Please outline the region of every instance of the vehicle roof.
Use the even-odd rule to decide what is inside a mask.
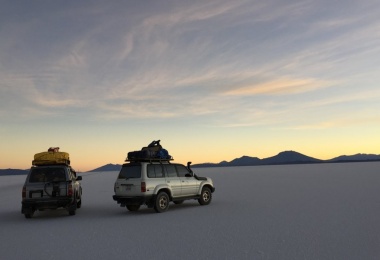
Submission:
[[[31,169],[40,168],[45,168],[58,167],[63,168],[61,167],[69,168],[73,171],[76,172],[70,165],[64,164],[49,164],[45,165],[38,165],[34,166],[34,164],[31,168]]]
[[[167,160],[161,160],[157,161],[159,160],[149,161],[141,160],[139,161],[130,161],[126,163],[123,164],[123,166],[132,165],[136,165],[141,164],[139,165],[146,164],[173,164]],[[177,163],[172,163],[175,164]]]
[[[45,165],[33,165],[32,168],[36,168],[51,167],[67,167],[71,168],[71,166],[64,164],[47,164]]]

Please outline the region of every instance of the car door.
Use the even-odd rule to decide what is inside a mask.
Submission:
[[[178,176],[177,173],[175,166],[176,165],[170,164],[164,164],[165,175],[165,179],[167,184],[171,188],[173,197],[180,197],[181,195],[181,181]]]
[[[188,168],[183,165],[179,164],[175,164],[176,167],[178,175],[181,181],[182,187],[181,192],[181,196],[193,196],[197,194],[199,186],[199,181],[194,178],[192,173],[188,170]]]

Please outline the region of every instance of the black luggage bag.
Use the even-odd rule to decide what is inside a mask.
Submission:
[[[128,160],[150,160],[154,159],[165,160],[170,160],[173,158],[168,154],[167,150],[163,149],[161,145],[160,144],[160,140],[156,140],[158,141],[153,141],[146,147],[141,147],[143,148],[139,151],[132,151],[128,153],[127,161]]]

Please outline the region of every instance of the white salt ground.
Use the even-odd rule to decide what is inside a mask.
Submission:
[[[0,259],[293,259],[380,259],[380,162],[358,163],[241,167],[210,168],[194,169],[197,174],[213,178],[216,189],[211,204],[207,206],[200,206],[197,201],[187,201],[181,205],[170,204],[169,211],[159,214],[143,206],[138,212],[131,213],[120,207],[112,200],[113,184],[118,172],[83,173],[83,207],[77,211],[77,215],[69,216],[65,210],[37,212],[32,219],[25,219],[21,212],[21,191],[25,176],[0,176]]]

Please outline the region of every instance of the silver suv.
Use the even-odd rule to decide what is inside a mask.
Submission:
[[[82,190],[81,185],[78,181],[83,179],[81,176],[76,177],[76,173],[69,165],[49,165],[45,166],[37,166],[31,168],[27,176],[22,192],[22,208],[21,213],[25,215],[26,218],[31,218],[36,210],[54,209],[61,208],[65,208],[70,215],[75,215],[76,209],[81,207]]]
[[[112,198],[122,207],[126,207],[130,211],[137,211],[143,203],[150,208],[154,208],[156,212],[160,213],[168,210],[170,200],[175,204],[182,204],[184,200],[195,199],[202,205],[207,205],[211,202],[212,194],[215,190],[212,179],[195,175],[190,168],[190,162],[187,167],[181,164],[171,163],[169,161],[153,160],[142,160],[127,163],[123,165],[115,183],[114,188],[115,194]]]

